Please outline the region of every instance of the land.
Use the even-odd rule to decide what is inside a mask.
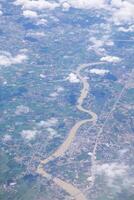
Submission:
[[[5,200],[70,200],[74,199],[79,200],[134,200],[134,158],[133,154],[134,150],[134,106],[133,101],[134,97],[133,42],[133,33],[129,29],[129,25],[118,25],[108,21],[110,12],[104,11],[70,8],[69,12],[58,8],[55,10],[46,10],[38,11],[39,18],[26,18],[23,16],[24,6],[15,6],[12,1],[0,1],[2,12],[0,23],[0,116],[0,199]],[[43,24],[37,24],[41,18],[45,19],[48,22]],[[127,32],[121,31],[123,26]],[[109,62],[106,58],[114,60]]]

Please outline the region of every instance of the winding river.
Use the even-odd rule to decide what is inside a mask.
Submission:
[[[82,105],[84,100],[87,96],[90,90],[88,80],[87,82],[87,78],[82,76],[81,74],[81,70],[85,69],[87,67],[99,64],[99,65],[104,63],[102,62],[98,62],[94,63],[90,63],[84,64],[79,65],[75,72],[78,77],[80,80],[83,87],[82,88],[80,92],[80,95],[77,101],[77,109],[82,112],[89,114],[89,118],[87,119],[78,121],[71,129],[68,134],[67,138],[65,140],[54,153],[47,158],[40,161],[40,163],[37,168],[37,173],[46,178],[53,181],[54,183],[68,193],[73,199],[78,200],[86,200],[86,198],[82,192],[77,188],[71,184],[56,177],[54,177],[50,174],[45,171],[44,165],[53,160],[56,158],[63,156],[64,154],[68,149],[74,140],[78,130],[81,126],[89,122],[92,122],[94,126],[95,125],[97,121],[97,115],[93,111],[85,109]],[[93,155],[92,157],[92,161],[94,164],[95,155]],[[94,178],[94,172],[93,175],[92,184],[93,186]]]

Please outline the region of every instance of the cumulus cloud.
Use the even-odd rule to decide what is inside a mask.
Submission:
[[[27,56],[24,54],[20,54],[16,55],[16,56],[12,58],[13,62],[13,64],[19,64],[23,62],[25,60],[27,60]]]
[[[27,18],[38,18],[38,15],[36,11],[26,10],[23,11],[23,16]]]
[[[123,32],[134,32],[134,25],[129,26],[128,28],[120,27],[119,26],[118,31]]]
[[[60,93],[64,91],[64,88],[60,86],[58,86],[55,90],[54,92],[50,93],[49,97],[50,96],[51,97],[55,97],[59,96]]]
[[[20,105],[16,107],[16,109],[15,114],[18,115],[25,114],[29,112],[30,111],[29,107],[22,105]]]
[[[29,32],[28,31],[27,36],[31,36],[39,38],[37,37],[44,37],[45,35],[45,33],[43,32]],[[44,78],[44,77],[43,76],[43,78]]]
[[[51,92],[49,96],[52,97],[57,97],[58,95],[58,93],[56,92],[52,92],[52,94]]]
[[[68,80],[72,83],[79,83],[79,79],[78,79],[76,74],[72,73],[70,73],[68,77],[65,79]]]
[[[121,24],[127,23],[128,24],[132,24],[134,20],[134,14],[133,16],[134,10],[134,5],[133,1],[129,0],[112,0],[111,2],[107,0],[62,0],[56,1],[36,0],[15,0],[14,3],[14,5],[23,7],[22,8],[22,9],[27,11],[26,13],[25,15],[31,17],[36,17],[36,15],[35,13],[27,12],[30,11],[41,11],[46,9],[49,10],[53,10],[59,7],[63,9],[63,11],[66,11],[70,9],[70,7],[78,9],[92,9],[99,10],[103,9],[103,8],[111,13],[111,21],[118,25]]]
[[[38,123],[37,125],[40,127],[53,127],[57,125],[58,121],[58,119],[57,119],[53,117],[45,121],[43,121],[43,120]]]
[[[107,176],[113,178],[115,178],[117,176],[121,176],[125,174],[126,174],[128,168],[129,167],[123,164],[113,163],[105,163],[101,165],[98,165],[96,168],[96,172],[97,174],[101,174],[103,173]]]
[[[45,19],[43,18],[39,19],[38,18],[37,25],[45,25],[49,22]]]
[[[70,7],[81,9],[98,9],[106,7],[105,6],[106,0],[69,0],[65,2],[69,3]]]
[[[109,71],[110,70],[101,69],[93,68],[95,69],[91,69],[90,72],[90,73],[100,75],[104,75],[108,73]]]
[[[63,2],[62,7],[64,11],[68,11],[70,7],[70,4],[66,2]]]
[[[63,92],[64,90],[64,88],[60,86],[59,85],[56,89],[57,92]]]
[[[54,129],[50,127],[46,129],[49,133],[51,136],[52,137],[56,135],[57,135],[57,131]]]
[[[94,50],[97,54],[102,55],[106,54],[106,51],[104,47],[107,46],[113,46],[114,44],[114,42],[108,38],[107,34],[106,36],[102,37],[101,40],[96,38],[97,37],[91,37],[89,40],[91,43],[89,47],[88,46],[88,50]]]
[[[4,135],[2,140],[5,142],[8,142],[12,140],[12,136],[8,134],[6,134]]]
[[[39,10],[48,9],[52,10],[56,8],[57,7],[59,7],[59,4],[55,2],[50,2],[43,0],[37,0],[39,1],[34,0],[30,1],[32,0],[16,0],[14,3],[14,5],[18,6],[17,5],[23,6],[22,7],[22,9],[31,10]]]
[[[28,140],[29,141],[34,139],[37,133],[37,131],[35,130],[23,130],[21,133],[22,138]]]
[[[105,56],[100,59],[101,61],[112,62],[117,63],[121,61],[121,58],[120,58],[116,56]]]
[[[105,163],[101,165],[96,165],[96,171],[95,169],[96,174],[101,175],[105,175],[107,178],[108,184],[111,185],[112,185],[115,179],[119,177],[124,178],[126,175],[127,177],[128,166],[122,163],[118,164],[120,163]]]
[[[107,0],[67,0],[65,6],[67,6],[67,8],[71,7],[79,9],[100,9],[104,8],[106,10],[110,11],[112,16],[111,18],[114,23],[118,25],[124,23],[133,23],[134,21],[134,1],[132,0],[112,0],[111,2]]]
[[[15,0],[14,4],[17,6],[18,5],[22,6],[22,9],[35,10],[39,10],[48,9],[52,10],[58,7],[62,7],[64,11],[65,10],[69,10],[70,6],[71,7],[79,9],[96,9],[105,8],[107,0],[66,0],[62,0],[50,2],[45,0],[37,0],[39,1],[33,0]]]
[[[53,128],[56,127],[58,123],[58,119],[53,117],[45,121],[43,121],[43,120],[38,123],[37,126],[40,128],[45,128],[45,131],[46,129],[49,134],[50,134],[49,137],[54,137],[55,135],[58,136],[57,131]]]
[[[124,23],[133,23],[134,19],[134,1],[132,0],[112,0],[110,4],[109,2],[111,1],[103,0],[67,0],[64,5],[68,10],[70,6],[71,7],[79,9],[101,9],[103,8],[110,11],[112,16],[111,18],[114,23],[118,25]]]
[[[130,24],[134,22],[134,2],[125,0],[124,1],[120,0],[116,1],[118,0],[112,0],[112,6],[116,9],[113,12],[113,16],[112,16],[114,23],[118,25],[124,23]]]
[[[0,16],[3,15],[1,3],[0,6]]]
[[[122,163],[112,162],[114,163],[108,163],[100,164],[96,165],[95,170],[96,175],[98,175],[102,176],[104,180],[105,180],[108,187],[114,188],[117,193],[123,190],[124,189],[132,189],[133,192],[134,181],[133,177],[129,174],[131,169],[129,165]],[[120,183],[119,181],[120,179]]]
[[[0,65],[3,66],[9,66],[13,64],[20,64],[24,61],[28,59],[28,57],[24,54],[22,53],[15,56],[13,56],[8,52],[2,52],[0,55]]]
[[[96,39],[95,37],[91,37],[89,41],[94,45],[90,45],[88,48],[88,50],[93,50],[98,54],[105,54],[106,52],[105,48],[103,47],[105,43],[104,42],[103,40]]]

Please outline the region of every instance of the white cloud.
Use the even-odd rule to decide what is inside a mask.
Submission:
[[[57,131],[55,129],[48,127],[50,128],[45,129],[48,131],[52,137],[56,135],[57,135]]]
[[[28,36],[40,37],[44,37],[45,35],[45,33],[43,32],[28,32],[27,35]]]
[[[105,163],[101,165],[96,165],[96,169],[95,170],[96,174],[101,175],[105,175],[107,177],[107,181],[109,185],[113,185],[114,181],[119,177],[124,178],[127,174],[128,168],[129,170],[128,166],[122,163],[118,164],[120,163]]]
[[[0,55],[0,65],[3,66],[9,66],[13,64],[20,64],[24,61],[28,59],[28,57],[24,54],[22,54],[22,53],[15,56],[13,56],[8,52],[2,52]]]
[[[134,32],[134,25],[129,26],[128,28],[120,27],[119,26],[118,31],[123,32]]]
[[[52,10],[58,7],[62,8],[65,11],[69,10],[70,6],[71,7],[79,9],[92,9],[99,10],[103,9],[103,8],[111,13],[111,21],[118,25],[124,23],[131,24],[134,20],[134,14],[133,16],[134,10],[134,5],[132,0],[112,0],[111,3],[107,3],[110,1],[106,0],[63,0],[55,1],[37,0],[15,0],[14,3],[14,5],[18,5],[22,6],[22,9],[25,10],[29,10],[33,11],[38,10],[46,10],[44,9]],[[32,13],[26,13],[26,15],[32,17]],[[35,17],[36,13],[35,16],[33,13],[33,17]]]
[[[130,1],[132,2],[119,0],[118,1],[116,0],[112,0],[112,6],[116,9],[114,9],[112,19],[116,25],[119,25],[123,23],[130,24],[134,22],[134,2]]]
[[[130,170],[132,170],[129,165],[122,163],[112,162],[114,163],[110,163],[98,164],[95,166],[95,171],[96,175],[102,176],[105,181],[106,185],[106,187],[110,187],[116,190],[114,191],[118,193],[124,189],[129,189],[133,187],[134,185],[134,180],[132,176],[130,175],[129,174]],[[89,180],[90,182],[90,179]]]
[[[59,96],[60,93],[64,91],[64,88],[60,86],[59,85],[56,89],[55,87],[55,91],[49,94],[51,95],[48,96],[52,97],[55,97]]]
[[[64,88],[60,86],[59,85],[56,89],[57,92],[59,93],[64,91]]]
[[[100,40],[94,37],[91,37],[90,40],[92,42],[96,48],[102,47],[104,45],[104,41],[102,40]]]
[[[57,119],[53,117],[45,121],[40,121],[37,125],[40,127],[53,127],[57,125],[58,121],[58,119]]]
[[[34,139],[37,133],[37,131],[35,130],[24,130],[21,132],[21,136],[25,139],[29,141]]]
[[[16,55],[16,56],[12,58],[13,64],[19,64],[26,60],[27,60],[27,56],[24,54],[20,54]]]
[[[134,19],[134,1],[132,0],[112,0],[111,3],[107,3],[110,1],[104,0],[67,0],[64,4],[67,8],[68,10],[70,6],[71,7],[79,9],[100,9],[104,8],[104,9],[109,11],[110,13],[111,11],[111,19],[114,23],[118,25],[124,23],[133,23]],[[63,0],[60,0],[60,2],[64,2]]]
[[[6,142],[11,141],[12,140],[12,136],[8,134],[5,134],[3,137],[3,141]]]
[[[76,74],[72,73],[70,73],[68,77],[65,79],[68,80],[72,83],[78,83],[79,81],[79,79],[78,79]]]
[[[56,92],[52,92],[52,94],[51,92],[49,96],[52,97],[57,97],[58,95],[58,93]]]
[[[62,7],[64,11],[68,11],[70,7],[70,4],[66,2],[63,2]]]
[[[37,21],[37,25],[46,25],[48,22],[46,19],[42,18]]]
[[[0,5],[0,16],[2,16],[3,15],[1,3]]]
[[[70,6],[71,7],[79,9],[99,9],[101,10],[103,8],[111,13],[111,21],[115,23],[116,25],[123,24],[132,24],[134,21],[134,1],[132,0],[112,0],[111,2],[107,0],[69,0],[65,1],[65,8],[66,6],[68,10]],[[63,0],[60,0],[60,2],[63,2]]]
[[[25,114],[29,112],[30,111],[29,107],[22,105],[20,105],[16,107],[16,109],[15,114],[18,115]]]
[[[126,173],[128,168],[127,166],[123,164],[113,163],[104,163],[106,164],[98,165],[96,168],[97,171],[96,172],[97,174],[101,174],[103,173],[107,176],[113,178],[117,176],[121,176],[125,174]]]
[[[43,74],[38,75],[41,77],[39,78],[43,78],[43,79],[47,77],[45,76],[47,75]]]
[[[21,48],[19,52],[23,53],[27,53],[28,51],[28,49],[24,48],[22,50]]]
[[[113,7],[117,7],[117,8],[121,7],[122,3],[122,0],[112,0],[111,3],[111,4]]]
[[[89,45],[88,50],[94,50],[96,53],[102,55],[100,54],[105,54],[106,52],[105,48],[103,47],[104,43],[104,41],[102,40],[96,39],[95,37],[91,37],[90,40],[93,45]]]
[[[17,0],[13,3],[16,5],[18,5],[22,6],[22,9],[35,10],[39,10],[48,9],[52,10],[56,8],[57,7],[59,7],[59,4],[55,2],[50,2],[43,0],[37,0],[39,1],[34,0],[30,1],[32,0]]]
[[[92,176],[89,176],[87,179],[88,182],[92,182],[93,178]]]
[[[74,8],[83,9],[98,9],[106,7],[105,6],[106,1],[104,0],[69,0],[65,2],[69,3],[70,6]]]
[[[107,35],[104,36],[100,39],[102,40],[95,38],[97,37],[91,37],[89,40],[91,43],[88,48],[88,50],[94,50],[97,54],[102,55],[106,54],[106,51],[104,47],[107,46],[113,46],[114,44],[114,42],[110,39],[109,39]]]
[[[90,73],[100,75],[104,75],[108,73],[109,71],[110,70],[101,69],[93,68],[95,69],[91,69],[90,72]]]
[[[26,10],[23,11],[23,16],[27,18],[38,18],[38,15],[36,11]]]
[[[101,61],[112,62],[117,63],[121,61],[121,58],[120,58],[116,56],[107,56],[103,57],[100,59]]]

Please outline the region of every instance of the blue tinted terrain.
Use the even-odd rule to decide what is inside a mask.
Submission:
[[[132,0],[118,1],[110,0],[57,0],[53,1],[49,0],[0,0],[0,150],[0,200],[7,200],[58,200],[62,199],[69,200],[134,200],[134,172],[133,168],[134,160],[133,154],[134,150],[134,103],[134,71],[133,66],[134,56],[134,5]]]

